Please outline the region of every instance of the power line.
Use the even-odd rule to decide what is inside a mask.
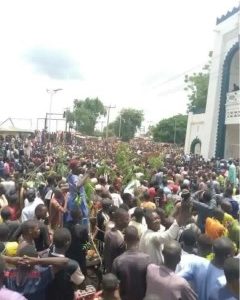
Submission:
[[[198,64],[200,65],[193,67],[190,69],[186,70],[183,72],[176,75],[172,77],[171,77],[165,81],[161,82],[161,83],[156,85],[151,88],[154,89],[155,89],[162,86],[163,85],[167,84],[167,83],[175,80],[181,77],[187,73],[191,72],[191,71],[200,66],[202,66],[202,64]]]
[[[184,91],[184,89],[183,85],[179,86],[178,86],[174,88],[170,89],[169,89],[166,91],[161,92],[156,95],[158,96],[162,96],[175,93],[179,91]]]
[[[184,91],[184,81],[182,84],[177,86],[158,93],[157,96],[162,96],[175,93],[179,91]],[[213,72],[209,74],[213,80],[214,77],[215,78],[217,78],[219,76],[219,72]],[[232,72],[230,72],[230,75],[234,73]]]
[[[209,61],[205,61],[201,63],[190,68],[191,69],[186,69],[186,70],[167,79],[168,80],[163,81],[158,84],[155,84],[153,87],[152,85],[152,89],[155,89],[160,87],[164,85],[181,77],[187,73],[188,73],[199,67],[203,67],[205,65],[209,63]],[[216,55],[211,57],[211,63],[216,59],[217,59],[224,54],[226,54],[227,51],[225,50]]]

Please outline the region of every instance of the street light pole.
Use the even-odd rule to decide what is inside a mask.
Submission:
[[[68,107],[64,108],[64,112],[65,122],[65,132],[67,132],[67,127],[68,119],[68,115],[70,111],[70,109],[71,108]]]
[[[57,89],[49,89],[45,90],[48,91],[46,92],[50,94],[50,100],[49,115],[49,125],[48,130],[50,133],[51,129],[51,121],[52,109],[53,95],[59,91],[63,90],[60,88]]]
[[[48,131],[51,132],[51,121],[52,107],[53,97],[53,93],[50,93],[50,100],[49,115],[49,122]]]

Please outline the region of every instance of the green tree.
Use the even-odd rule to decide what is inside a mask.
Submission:
[[[150,156],[148,159],[148,163],[151,169],[152,171],[152,169],[157,170],[161,167],[163,167],[164,163],[163,162],[163,158],[160,156]]]
[[[115,134],[116,130],[115,131],[115,126],[117,126],[116,122],[115,121],[110,123],[109,122],[108,131],[108,137],[116,137],[117,135]],[[103,132],[103,137],[106,137],[106,133],[107,127],[104,127]]]
[[[64,117],[66,118],[66,124],[67,124],[69,129],[74,127],[74,121],[75,123],[74,117],[74,113],[72,112],[68,109],[68,111],[67,109],[64,113]]]
[[[144,121],[144,116],[143,111],[129,108],[130,109],[122,109],[119,115],[116,119],[115,121],[110,124],[109,125],[110,130],[112,129],[115,134],[115,136],[119,137],[124,141],[128,141],[134,137],[136,132],[141,126],[143,119]]]
[[[151,138],[153,136],[153,132],[155,127],[154,125],[150,125],[147,130],[146,136]]]
[[[121,143],[118,147],[116,153],[116,164],[119,170],[121,170],[123,178],[123,183],[124,185],[128,183],[134,176],[134,155],[128,144],[124,143]]]
[[[87,98],[84,100],[74,100],[74,111],[73,109],[74,118],[76,126],[76,130],[79,131],[84,134],[90,135],[94,135],[94,131],[96,123],[98,118],[106,115],[106,110],[102,102],[97,98],[93,99]]]
[[[97,137],[103,137],[103,132],[99,130],[95,130],[94,132],[94,136]]]
[[[209,73],[211,62],[212,52],[210,52],[209,55],[209,62],[202,68],[201,72],[197,73],[193,73],[192,75],[185,75],[185,77],[184,81],[186,85],[184,89],[184,90],[188,92],[188,102],[187,107],[188,111],[199,112],[205,112],[207,97],[208,91],[209,77]]]
[[[185,140],[186,131],[187,125],[187,115],[182,115],[180,114],[169,118],[161,120],[152,130],[153,134],[153,140],[157,142],[174,143],[174,136],[175,138],[175,143],[178,144],[184,144]]]

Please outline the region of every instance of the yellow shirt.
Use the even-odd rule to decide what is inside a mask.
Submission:
[[[4,254],[4,255],[13,257],[17,255],[18,245],[18,243],[16,242],[8,242],[5,244],[5,248],[3,252]]]
[[[223,224],[226,228],[228,224],[234,222],[235,220],[230,214],[226,213],[224,213]]]

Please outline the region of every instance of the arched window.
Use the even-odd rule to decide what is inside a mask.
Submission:
[[[200,139],[196,137],[192,142],[191,144],[190,151],[191,153],[200,155],[201,153],[201,141]]]

